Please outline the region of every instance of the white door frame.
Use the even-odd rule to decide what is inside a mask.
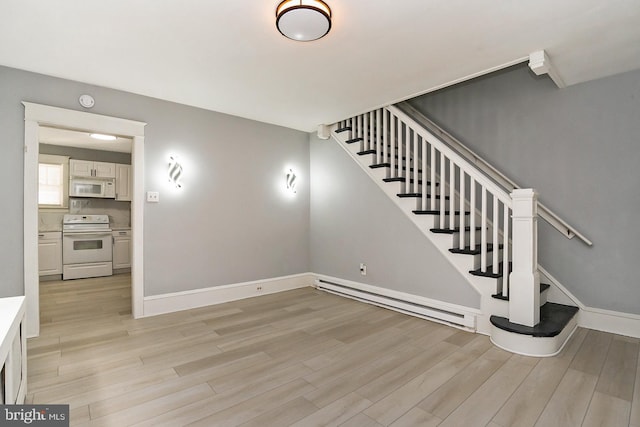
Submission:
[[[38,240],[38,173],[39,127],[43,125],[80,130],[86,130],[132,138],[133,193],[131,202],[132,228],[132,312],[134,318],[143,317],[144,280],[143,255],[144,166],[144,127],[147,123],[26,102],[22,102],[25,108],[24,202],[24,285],[26,300],[26,326],[28,338],[38,336],[40,327],[39,310]]]

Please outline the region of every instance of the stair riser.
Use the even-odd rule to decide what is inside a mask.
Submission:
[[[452,235],[453,239],[452,248],[456,248],[460,247],[461,232],[460,234],[459,232]],[[464,231],[464,241],[466,246],[470,244],[471,237],[472,231]],[[476,245],[479,245],[481,241],[481,230],[477,230],[473,232],[475,239]]]
[[[459,223],[459,215],[453,215],[453,217],[449,215],[445,214],[444,219],[444,228],[451,228],[451,219],[453,222],[453,226],[454,228],[458,227]],[[434,218],[434,228],[442,228],[440,225],[440,217],[439,213],[433,216]],[[467,214],[465,222],[468,226],[468,216]],[[445,210],[447,207],[445,204]],[[479,243],[479,240],[476,241]]]
[[[472,261],[472,268],[473,270],[478,269],[481,267],[481,254],[477,254],[479,255],[464,255],[470,257]],[[493,264],[492,259],[493,261],[493,251],[489,252],[487,252],[487,265],[489,265]],[[498,252],[498,259],[501,260],[502,258],[503,252],[501,248]]]

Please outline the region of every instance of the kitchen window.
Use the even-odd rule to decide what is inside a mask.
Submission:
[[[39,174],[38,176],[39,182],[38,203],[40,208],[68,209],[69,161],[69,157],[65,156],[49,155],[41,154],[39,157]]]

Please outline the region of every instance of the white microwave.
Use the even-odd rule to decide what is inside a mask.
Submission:
[[[115,179],[109,178],[104,179],[86,178],[71,178],[69,188],[69,197],[76,197],[101,198],[115,198]]]

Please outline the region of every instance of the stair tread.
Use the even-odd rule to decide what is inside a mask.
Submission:
[[[347,144],[351,144],[360,141],[364,140],[363,139],[362,137],[358,137],[356,138],[350,139],[344,142]]]
[[[373,164],[368,167],[372,168],[377,168],[390,167],[390,163],[381,163],[379,164]]]
[[[367,150],[364,150],[356,153],[359,155],[375,154],[377,150],[371,149]]]
[[[440,214],[440,210],[413,210],[412,212],[417,215],[438,215]],[[450,210],[446,210],[444,211],[445,215],[450,215]],[[454,211],[455,216],[456,215],[460,215],[460,211]],[[465,211],[464,213],[465,215],[469,215],[471,211]]]
[[[498,328],[506,331],[536,337],[552,337],[557,336],[575,315],[579,309],[578,307],[548,302],[540,308],[540,322],[536,325],[531,327],[510,322],[507,318],[498,316],[490,316],[491,323]]]
[[[394,177],[390,178],[384,178],[383,181],[388,183],[393,182],[404,182],[406,181],[406,177]],[[410,178],[410,183],[414,183],[416,181],[412,178]],[[421,185],[423,181],[420,178],[417,183]],[[427,181],[427,185],[429,186],[431,185],[431,181]],[[440,185],[440,183],[435,183],[436,187]]]
[[[412,192],[410,193],[399,193],[398,192],[397,197],[402,198],[409,198],[414,197],[421,198],[423,193],[419,192]],[[440,200],[442,196],[438,195],[434,197],[438,200]],[[428,195],[427,193],[426,198],[427,198],[429,199],[433,197],[429,194]],[[450,198],[449,196],[445,196],[445,200],[449,200]]]
[[[348,127],[339,128],[334,131],[337,133],[339,133],[347,131],[351,131],[352,129],[352,127],[350,126],[346,126]]]
[[[481,268],[479,268],[475,270],[471,270],[469,273],[476,276],[494,278],[499,278],[503,276],[503,263],[499,263],[498,273],[493,273],[492,270],[492,265],[488,265],[486,269],[487,271],[482,273]],[[509,271],[513,270],[512,269],[511,261],[509,264]]]
[[[376,168],[389,167],[392,165],[388,162],[386,162],[382,163],[369,165],[370,168]],[[410,170],[410,172],[414,172],[414,168],[412,167],[408,170]],[[402,171],[406,171],[406,167],[402,167]],[[418,173],[422,173],[422,169],[418,169]]]
[[[449,249],[449,252],[457,254],[476,255],[480,254],[481,250],[480,245],[476,245],[476,246],[477,247],[472,250],[470,246],[471,245],[467,245],[464,249],[456,248]],[[487,247],[487,252],[492,252],[494,248],[494,244],[488,244]],[[502,249],[504,245],[500,243],[499,248]]]
[[[509,301],[509,296],[504,296],[500,293],[499,293],[491,295],[493,298],[506,301]],[[542,293],[550,288],[550,285],[541,283],[540,286],[540,292],[542,295]]]
[[[430,231],[437,234],[452,234],[460,232],[460,227],[455,227],[454,229],[444,228],[443,229],[439,228],[431,228]],[[471,231],[471,227],[466,225],[465,230],[466,231]],[[475,230],[478,231],[482,229],[481,227],[475,227]]]

